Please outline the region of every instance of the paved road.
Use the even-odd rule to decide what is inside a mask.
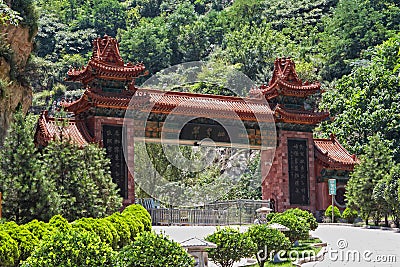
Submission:
[[[307,263],[301,266],[308,267],[340,267],[344,266],[349,267],[357,266],[366,267],[400,267],[400,233],[396,233],[389,231],[377,230],[360,228],[343,226],[321,225],[311,234],[318,237],[324,242],[328,243],[327,252],[322,262]],[[171,226],[167,227],[152,227],[158,233],[162,232],[178,243],[193,237],[203,238],[209,234],[213,233],[217,227],[209,226],[200,226],[188,227]],[[244,232],[248,227],[244,226],[239,229]],[[378,259],[382,262],[377,262]]]
[[[372,266],[381,267],[400,267],[400,233],[396,233],[389,231],[377,230],[342,226],[320,225],[316,231],[311,234],[318,237],[324,242],[328,242],[327,253],[326,252],[323,262],[309,263],[301,265],[305,267],[316,267],[357,266],[368,267]]]

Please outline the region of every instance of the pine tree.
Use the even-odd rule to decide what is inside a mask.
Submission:
[[[43,151],[43,169],[46,174],[47,179],[54,181],[57,192],[61,197],[62,215],[70,221],[76,220],[81,217],[100,217],[115,212],[121,207],[122,201],[118,194],[117,185],[113,183],[109,170],[110,161],[105,156],[105,152],[96,145],[88,145],[82,148],[71,142],[71,140],[56,140],[51,142]]]
[[[386,177],[385,182],[386,184],[384,193],[384,197],[389,208],[390,208],[394,223],[396,224],[396,227],[400,227],[400,164],[396,164],[392,169],[388,175]]]
[[[382,140],[379,134],[369,137],[369,142],[365,148],[365,154],[361,156],[361,163],[356,166],[346,187],[347,191],[346,196],[349,205],[357,207],[360,211],[362,217],[368,225],[368,217],[379,211],[379,206],[374,200],[373,191],[377,184],[384,179],[386,174],[390,171],[393,165],[392,153],[389,148],[388,144]]]
[[[10,220],[14,220],[19,223],[24,223],[36,218],[46,220],[50,218],[57,209],[58,203],[58,198],[54,191],[54,185],[42,175],[39,157],[40,156],[33,143],[34,125],[35,118],[31,116],[24,117],[22,111],[17,111],[14,117],[14,121],[10,128],[3,147],[0,151],[0,190],[3,194],[3,211],[4,217]]]

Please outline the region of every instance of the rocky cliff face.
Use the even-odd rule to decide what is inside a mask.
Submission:
[[[26,84],[23,81],[24,70],[33,47],[33,42],[29,35],[30,30],[27,28],[19,26],[8,25],[6,26],[0,26],[0,109],[0,144],[3,142],[7,129],[11,122],[13,114],[17,107],[21,105],[25,113],[31,105],[32,99],[32,89]],[[5,52],[4,50],[9,50]]]

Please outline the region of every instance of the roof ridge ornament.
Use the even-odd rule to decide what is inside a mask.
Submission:
[[[70,68],[67,73],[68,77],[65,79],[68,81],[81,82],[85,87],[94,80],[104,80],[116,82],[122,82],[126,88],[132,89],[132,83],[134,86],[134,79],[148,74],[143,63],[134,64],[130,62],[125,64],[120,54],[118,42],[115,38],[107,35],[97,38],[93,41],[93,53],[91,58],[88,62],[87,65],[82,68]],[[131,86],[127,85],[131,82]]]

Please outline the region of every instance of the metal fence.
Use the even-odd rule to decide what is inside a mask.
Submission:
[[[225,201],[212,203],[201,207],[176,209],[162,208],[152,208],[150,204],[145,206],[151,216],[153,225],[233,225],[252,224],[256,217],[256,211],[258,208],[265,207],[273,208],[270,201],[254,200],[234,200],[230,201]],[[145,201],[138,201],[138,203],[145,203]]]

